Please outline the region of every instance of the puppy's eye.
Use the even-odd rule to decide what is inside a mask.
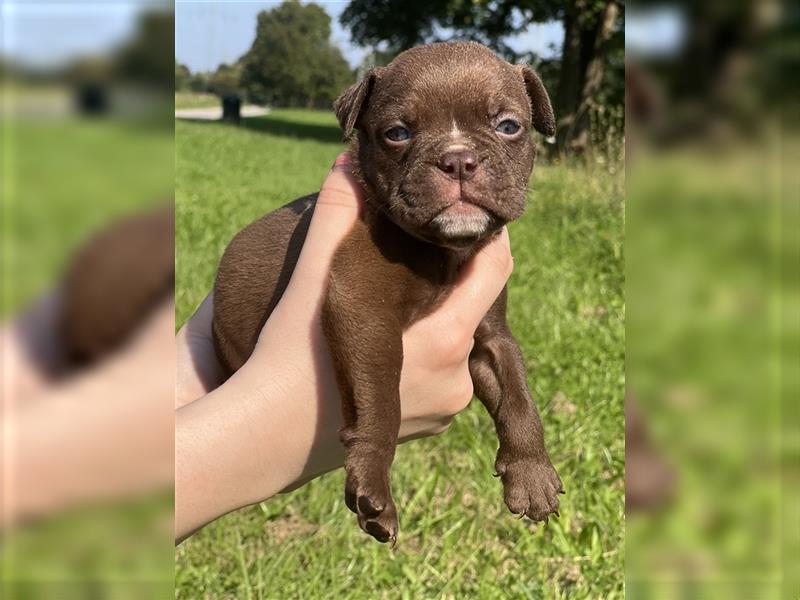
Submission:
[[[499,133],[506,135],[514,135],[521,129],[521,125],[515,121],[511,119],[505,119],[499,123],[495,129]]]
[[[385,137],[389,140],[393,142],[402,142],[410,139],[411,135],[410,131],[406,128],[401,126],[396,126],[391,128],[385,132]]]

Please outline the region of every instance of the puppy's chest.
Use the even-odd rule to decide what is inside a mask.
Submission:
[[[445,301],[452,289],[452,285],[431,286],[426,284],[406,288],[398,303],[397,308],[401,323],[404,330],[433,312]]]
[[[389,230],[389,235],[377,235],[359,222],[340,248],[333,266],[339,278],[343,276],[350,281],[345,285],[353,290],[353,298],[368,305],[379,314],[393,315],[404,329],[433,312],[443,303],[453,289],[463,258],[441,248],[417,242],[408,236]]]
[[[457,272],[449,265],[427,264],[423,270],[406,268],[397,302],[397,310],[404,329],[435,311],[447,299],[453,288]]]

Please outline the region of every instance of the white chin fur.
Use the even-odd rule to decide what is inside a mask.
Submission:
[[[490,216],[482,211],[468,214],[451,214],[443,213],[434,218],[431,224],[438,229],[443,236],[455,238],[478,237],[485,232],[490,223]]]

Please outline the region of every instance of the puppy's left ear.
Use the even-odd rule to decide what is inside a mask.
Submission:
[[[548,137],[555,135],[555,119],[553,110],[550,99],[544,86],[538,75],[533,69],[526,65],[521,65],[520,68],[527,92],[531,103],[532,119],[532,123],[536,131]]]
[[[333,107],[343,133],[343,140],[347,140],[356,126],[360,115],[365,107],[367,99],[374,86],[381,69],[380,66],[369,70],[359,82],[352,86],[334,101]]]

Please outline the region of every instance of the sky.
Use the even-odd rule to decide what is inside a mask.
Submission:
[[[173,3],[167,0],[0,0],[0,52],[30,66],[54,67],[62,65],[80,55],[107,52],[125,41],[134,32],[137,15],[146,7],[169,7]],[[257,12],[276,6],[279,1],[249,0],[177,0],[175,4],[176,28],[175,32],[176,58],[194,71],[214,70],[221,62],[232,63],[249,48],[254,38]],[[668,54],[681,44],[685,31],[685,16],[672,8],[656,7],[646,10],[628,10],[626,14],[626,43],[629,51],[639,54]],[[534,25],[520,35],[508,40],[510,46],[519,52],[533,51],[544,57],[551,57],[560,48],[564,30],[559,22]],[[348,0],[316,0],[332,17],[332,41],[341,49],[351,66],[357,67],[367,51],[350,43],[349,33],[339,25],[338,19]]]
[[[626,53],[636,56],[647,57],[668,56],[674,54],[684,41],[686,33],[686,17],[677,7],[663,6],[656,6],[641,8],[628,7],[626,11],[626,26],[625,31]]]
[[[221,63],[232,63],[248,50],[255,36],[256,16],[259,12],[280,4],[280,0],[271,2],[247,0],[176,0],[176,57],[178,61],[188,66],[192,72],[214,70]],[[551,44],[559,48],[563,39],[563,29],[559,22],[531,26],[526,32],[509,41],[514,50],[534,50],[544,57],[552,56]],[[348,0],[316,0],[332,18],[332,40],[342,51],[349,64],[355,69],[368,51],[351,43],[349,33],[340,26],[338,18],[348,4]]]
[[[77,56],[106,52],[126,40],[134,32],[137,16],[145,6],[163,7],[164,1],[160,2],[137,0],[110,0],[106,2],[81,2],[34,0],[0,0],[2,53],[32,67],[59,67]]]

